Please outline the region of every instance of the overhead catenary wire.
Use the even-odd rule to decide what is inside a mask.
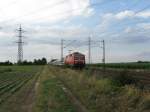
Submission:
[[[30,15],[34,14],[39,13],[39,11],[49,8],[53,8],[54,7],[62,4],[65,3],[66,0],[63,0],[54,4],[52,4],[42,7],[38,9],[25,14],[17,17],[18,18],[12,18],[5,21],[0,21],[0,23],[3,23],[11,21],[15,21],[19,20],[19,19],[27,16]]]

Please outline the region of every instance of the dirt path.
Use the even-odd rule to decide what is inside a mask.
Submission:
[[[20,112],[33,112],[33,105],[34,107],[36,93],[38,84],[38,80],[40,73],[35,77],[35,78],[32,83],[33,84],[29,86],[31,87],[27,88],[27,90],[25,92],[23,100],[24,104],[23,102],[22,108],[21,110],[23,110]]]
[[[90,112],[88,110],[81,102],[73,93],[70,88],[66,85],[64,81],[60,79],[60,77],[56,74],[60,72],[54,71],[53,71],[54,69],[50,67],[48,68],[49,72],[52,72],[52,73],[56,78],[59,82],[59,85],[62,89],[72,104],[75,108],[76,112]]]
[[[64,91],[69,98],[71,102],[75,107],[77,111],[78,112],[88,112],[87,108],[80,102],[70,90],[71,89],[68,89],[61,81],[61,86]]]

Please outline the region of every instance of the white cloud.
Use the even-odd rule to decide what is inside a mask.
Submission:
[[[127,27],[124,31],[126,33],[130,33],[134,30],[130,27]]]
[[[49,40],[54,39],[58,38],[56,39],[64,38],[68,39],[79,38],[81,39],[83,37],[88,37],[90,35],[91,31],[90,29],[85,27],[81,25],[77,25],[77,26],[72,25],[72,26],[63,27],[59,26],[52,26],[44,27],[40,26],[35,28],[37,29],[32,30],[32,39],[36,40],[35,41],[39,39],[41,40],[41,39],[45,40],[43,39]],[[31,33],[30,34],[31,36]]]
[[[143,30],[150,30],[150,23],[140,23],[135,26],[145,29]]]
[[[0,61],[4,61],[9,60],[14,62],[17,57],[17,47],[7,46],[1,46],[0,49],[1,52],[0,57]]]
[[[57,58],[60,58],[59,54],[60,56],[60,47],[55,45],[42,44],[34,45],[30,44],[26,46],[24,46],[24,58],[27,59],[32,60],[36,58],[40,58],[45,57],[48,59],[52,58],[50,57],[53,56]]]
[[[94,8],[86,8],[90,4],[90,0],[65,0],[66,2],[60,2],[63,0],[17,0],[17,3],[12,4],[8,7],[7,5],[9,1],[7,0],[0,0],[1,4],[0,5],[0,11],[3,13],[0,13],[1,19],[0,17],[0,22],[13,18],[15,19],[7,22],[12,24],[17,18],[17,22],[22,21],[24,22],[23,27],[27,32],[24,35],[28,37],[27,40],[28,45],[24,46],[24,53],[25,59],[33,60],[31,59],[35,58],[44,57],[50,58],[51,56],[55,57],[60,58],[59,54],[60,54],[60,38],[71,39],[77,39],[87,41],[87,37],[94,33],[94,37],[98,37],[97,40],[106,39],[107,49],[110,49],[110,54],[108,51],[108,61],[119,61],[124,59],[126,60],[130,59],[127,56],[135,52],[141,52],[137,50],[133,52],[128,53],[130,49],[130,45],[136,42],[141,43],[147,41],[147,37],[146,36],[150,34],[150,24],[146,23],[141,23],[134,27],[127,27],[124,31],[120,32],[116,31],[116,34],[112,34],[108,29],[110,28],[110,31],[115,31],[115,27],[121,27],[115,24],[126,20],[131,19],[135,19],[139,18],[146,19],[150,17],[150,11],[144,11],[140,13],[137,13],[131,10],[125,10],[120,12],[114,13],[105,13],[101,18],[99,25],[95,28],[85,27],[82,24],[78,25],[74,24],[69,21],[71,18],[79,16],[83,17],[87,17],[94,13]],[[0,40],[1,38],[0,45],[2,46],[0,49],[2,52],[0,59],[3,60],[11,59],[15,60],[17,56],[17,45],[12,42],[17,40],[17,36],[15,39],[15,29],[19,26],[15,25],[9,25],[0,31]],[[96,58],[100,61],[101,56],[98,49],[97,54],[93,51],[93,62]],[[51,24],[49,23],[64,22],[65,25],[69,24],[71,26],[61,26],[58,24]],[[77,49],[87,54],[87,46],[84,47]],[[8,46],[8,42],[14,44],[12,49],[11,46]],[[40,10],[33,14],[32,12],[34,12],[42,7],[46,7]],[[113,27],[109,27],[112,23],[118,26]],[[129,47],[124,48],[124,44],[129,45]],[[110,46],[109,44],[107,40],[111,41]],[[119,41],[117,44],[113,41]],[[78,45],[81,43],[77,43],[75,47]],[[57,3],[57,6],[52,6]],[[121,51],[119,51],[120,49],[125,49]],[[114,52],[117,48],[118,51]],[[21,16],[25,14],[27,16]],[[41,24],[35,24],[39,22]],[[137,35],[141,35],[138,38]],[[54,41],[54,44],[50,43]],[[76,11],[71,12],[75,9]],[[116,47],[113,46],[115,43]],[[93,22],[92,20],[88,22]],[[69,52],[66,50],[67,54]],[[127,51],[123,54],[121,53]],[[4,44],[2,44],[5,43],[5,47]]]
[[[101,16],[100,22],[101,21],[99,25],[97,25],[97,28],[103,32],[104,31],[113,30],[108,28],[112,28],[113,27],[109,27],[114,24],[118,25],[117,24],[119,23],[120,26],[120,24],[121,23],[122,26],[123,25],[125,24],[120,22],[126,21],[127,19],[128,21],[138,19],[146,19],[150,18],[150,10],[137,13],[135,11],[129,10],[123,10],[125,11],[121,11],[116,13],[106,13],[102,15]],[[146,23],[146,24],[143,25],[145,26],[141,25],[145,28],[149,28],[150,25]],[[127,30],[126,28],[126,32],[129,32],[129,30],[132,30],[128,28]],[[121,27],[119,26],[117,26],[117,27]]]
[[[134,11],[130,10],[127,10],[120,12],[116,14],[114,14],[114,16],[116,19],[120,19],[120,20],[124,19],[133,18],[149,18],[150,16],[150,10],[146,11],[143,11],[138,13]]]
[[[132,11],[126,10],[121,12],[120,12],[115,15],[116,18],[119,19],[123,19],[127,18],[132,17],[134,16],[134,12]]]
[[[107,13],[102,16],[104,20],[114,20],[112,19],[121,20],[125,19],[138,18],[149,18],[150,16],[150,10],[137,13],[131,10],[126,10],[116,13]]]
[[[145,11],[137,14],[137,17],[150,18],[150,10],[146,11]]]
[[[76,16],[85,16],[85,17],[89,16],[93,13],[93,9],[88,7],[90,4],[90,0],[43,0],[16,0],[18,1],[12,4],[10,4],[9,3],[11,2],[7,0],[0,0],[0,7],[1,14],[0,12],[1,19],[0,17],[0,22],[3,21],[7,23],[8,22],[12,23],[13,22],[17,20],[17,22],[22,22],[20,21],[32,23],[37,22],[43,22],[41,21],[52,23],[50,22],[54,22],[66,19],[66,20]]]

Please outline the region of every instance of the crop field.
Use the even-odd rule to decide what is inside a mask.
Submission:
[[[105,64],[106,69],[107,68],[115,68],[128,69],[150,69],[150,63],[148,62],[147,62],[143,63],[145,62],[139,63],[133,62],[135,63],[109,63]],[[103,67],[105,65],[102,64],[92,64],[88,66],[92,67]]]
[[[19,105],[20,103],[20,107],[23,102],[21,102],[22,99],[26,97],[27,97],[25,92],[29,90],[27,86],[31,86],[30,82],[31,83],[32,83],[38,75],[37,73],[39,72],[42,67],[38,66],[1,66],[0,69],[0,112],[20,112],[18,111],[22,109],[20,109]]]
[[[95,75],[94,73],[89,70],[83,69],[85,70],[75,70],[68,68],[64,68],[53,66],[46,65],[48,66],[10,66],[0,67],[0,112],[150,112],[150,93],[148,89],[143,90],[139,88],[134,83],[130,83],[126,82],[125,77],[123,78],[103,77],[103,73],[99,73],[99,75]]]

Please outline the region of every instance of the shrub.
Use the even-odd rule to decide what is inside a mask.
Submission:
[[[116,83],[117,82],[118,85],[120,86],[131,85],[135,85],[138,81],[138,80],[132,77],[130,73],[130,76],[126,70],[125,70],[118,75],[113,77],[113,79]]]
[[[12,69],[10,68],[4,68],[6,69],[2,69],[1,68],[0,73],[11,72],[12,72]]]

